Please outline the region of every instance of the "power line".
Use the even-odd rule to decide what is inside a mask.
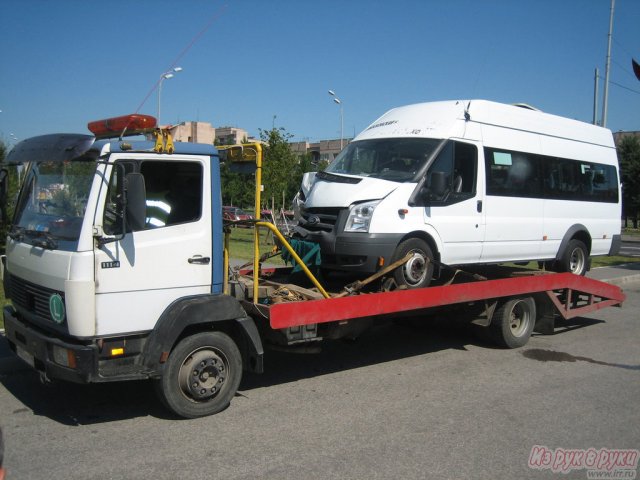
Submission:
[[[229,4],[224,4],[216,11],[204,28],[200,30],[174,60],[166,71],[168,71],[175,67],[180,60],[193,46],[199,39],[225,11]],[[155,83],[140,104],[134,113],[138,113],[153,93],[158,87],[162,79],[162,77]]]
[[[629,91],[640,95],[640,91],[635,90],[610,80],[610,83],[615,85],[619,87]]]

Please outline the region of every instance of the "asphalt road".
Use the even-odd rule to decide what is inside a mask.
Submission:
[[[507,479],[587,478],[586,470],[580,468],[566,475],[528,468],[528,458],[534,445],[567,449],[603,448],[640,449],[640,317],[640,282],[624,284],[628,298],[623,308],[608,308],[587,317],[561,323],[553,336],[535,335],[526,347],[515,350],[498,350],[466,328],[432,321],[423,328],[393,325],[376,328],[353,343],[325,343],[320,354],[267,353],[267,374],[246,376],[230,408],[215,416],[197,420],[175,420],[160,406],[147,382],[86,386],[62,385],[53,388],[41,386],[36,375],[17,361],[7,360],[6,344],[0,339],[0,419],[5,434],[7,479],[257,479],[422,479],[426,478]]]

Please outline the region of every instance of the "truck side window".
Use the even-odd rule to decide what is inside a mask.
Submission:
[[[146,221],[145,230],[169,226],[198,220],[201,216],[202,200],[202,186],[203,176],[201,163],[194,162],[145,161],[141,162],[118,162],[125,167],[119,176],[117,168],[113,169],[108,190],[103,222],[105,233],[112,235],[122,234],[121,229],[123,210],[123,204],[119,196],[119,190],[118,182],[124,177],[123,173],[138,172],[144,176],[146,193]]]
[[[202,167],[199,163],[191,162],[146,161],[141,164],[140,171],[145,179],[147,212],[146,229],[162,227],[198,220],[201,216],[202,196]]]

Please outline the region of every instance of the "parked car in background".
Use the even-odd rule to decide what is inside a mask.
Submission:
[[[230,206],[223,206],[223,219],[226,221],[235,221],[233,222],[240,221],[251,220],[255,217],[249,213],[238,207]]]

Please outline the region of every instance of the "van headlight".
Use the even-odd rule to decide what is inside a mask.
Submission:
[[[376,207],[380,202],[379,200],[375,201],[367,202],[351,206],[345,227],[345,232],[368,232],[373,214]]]

